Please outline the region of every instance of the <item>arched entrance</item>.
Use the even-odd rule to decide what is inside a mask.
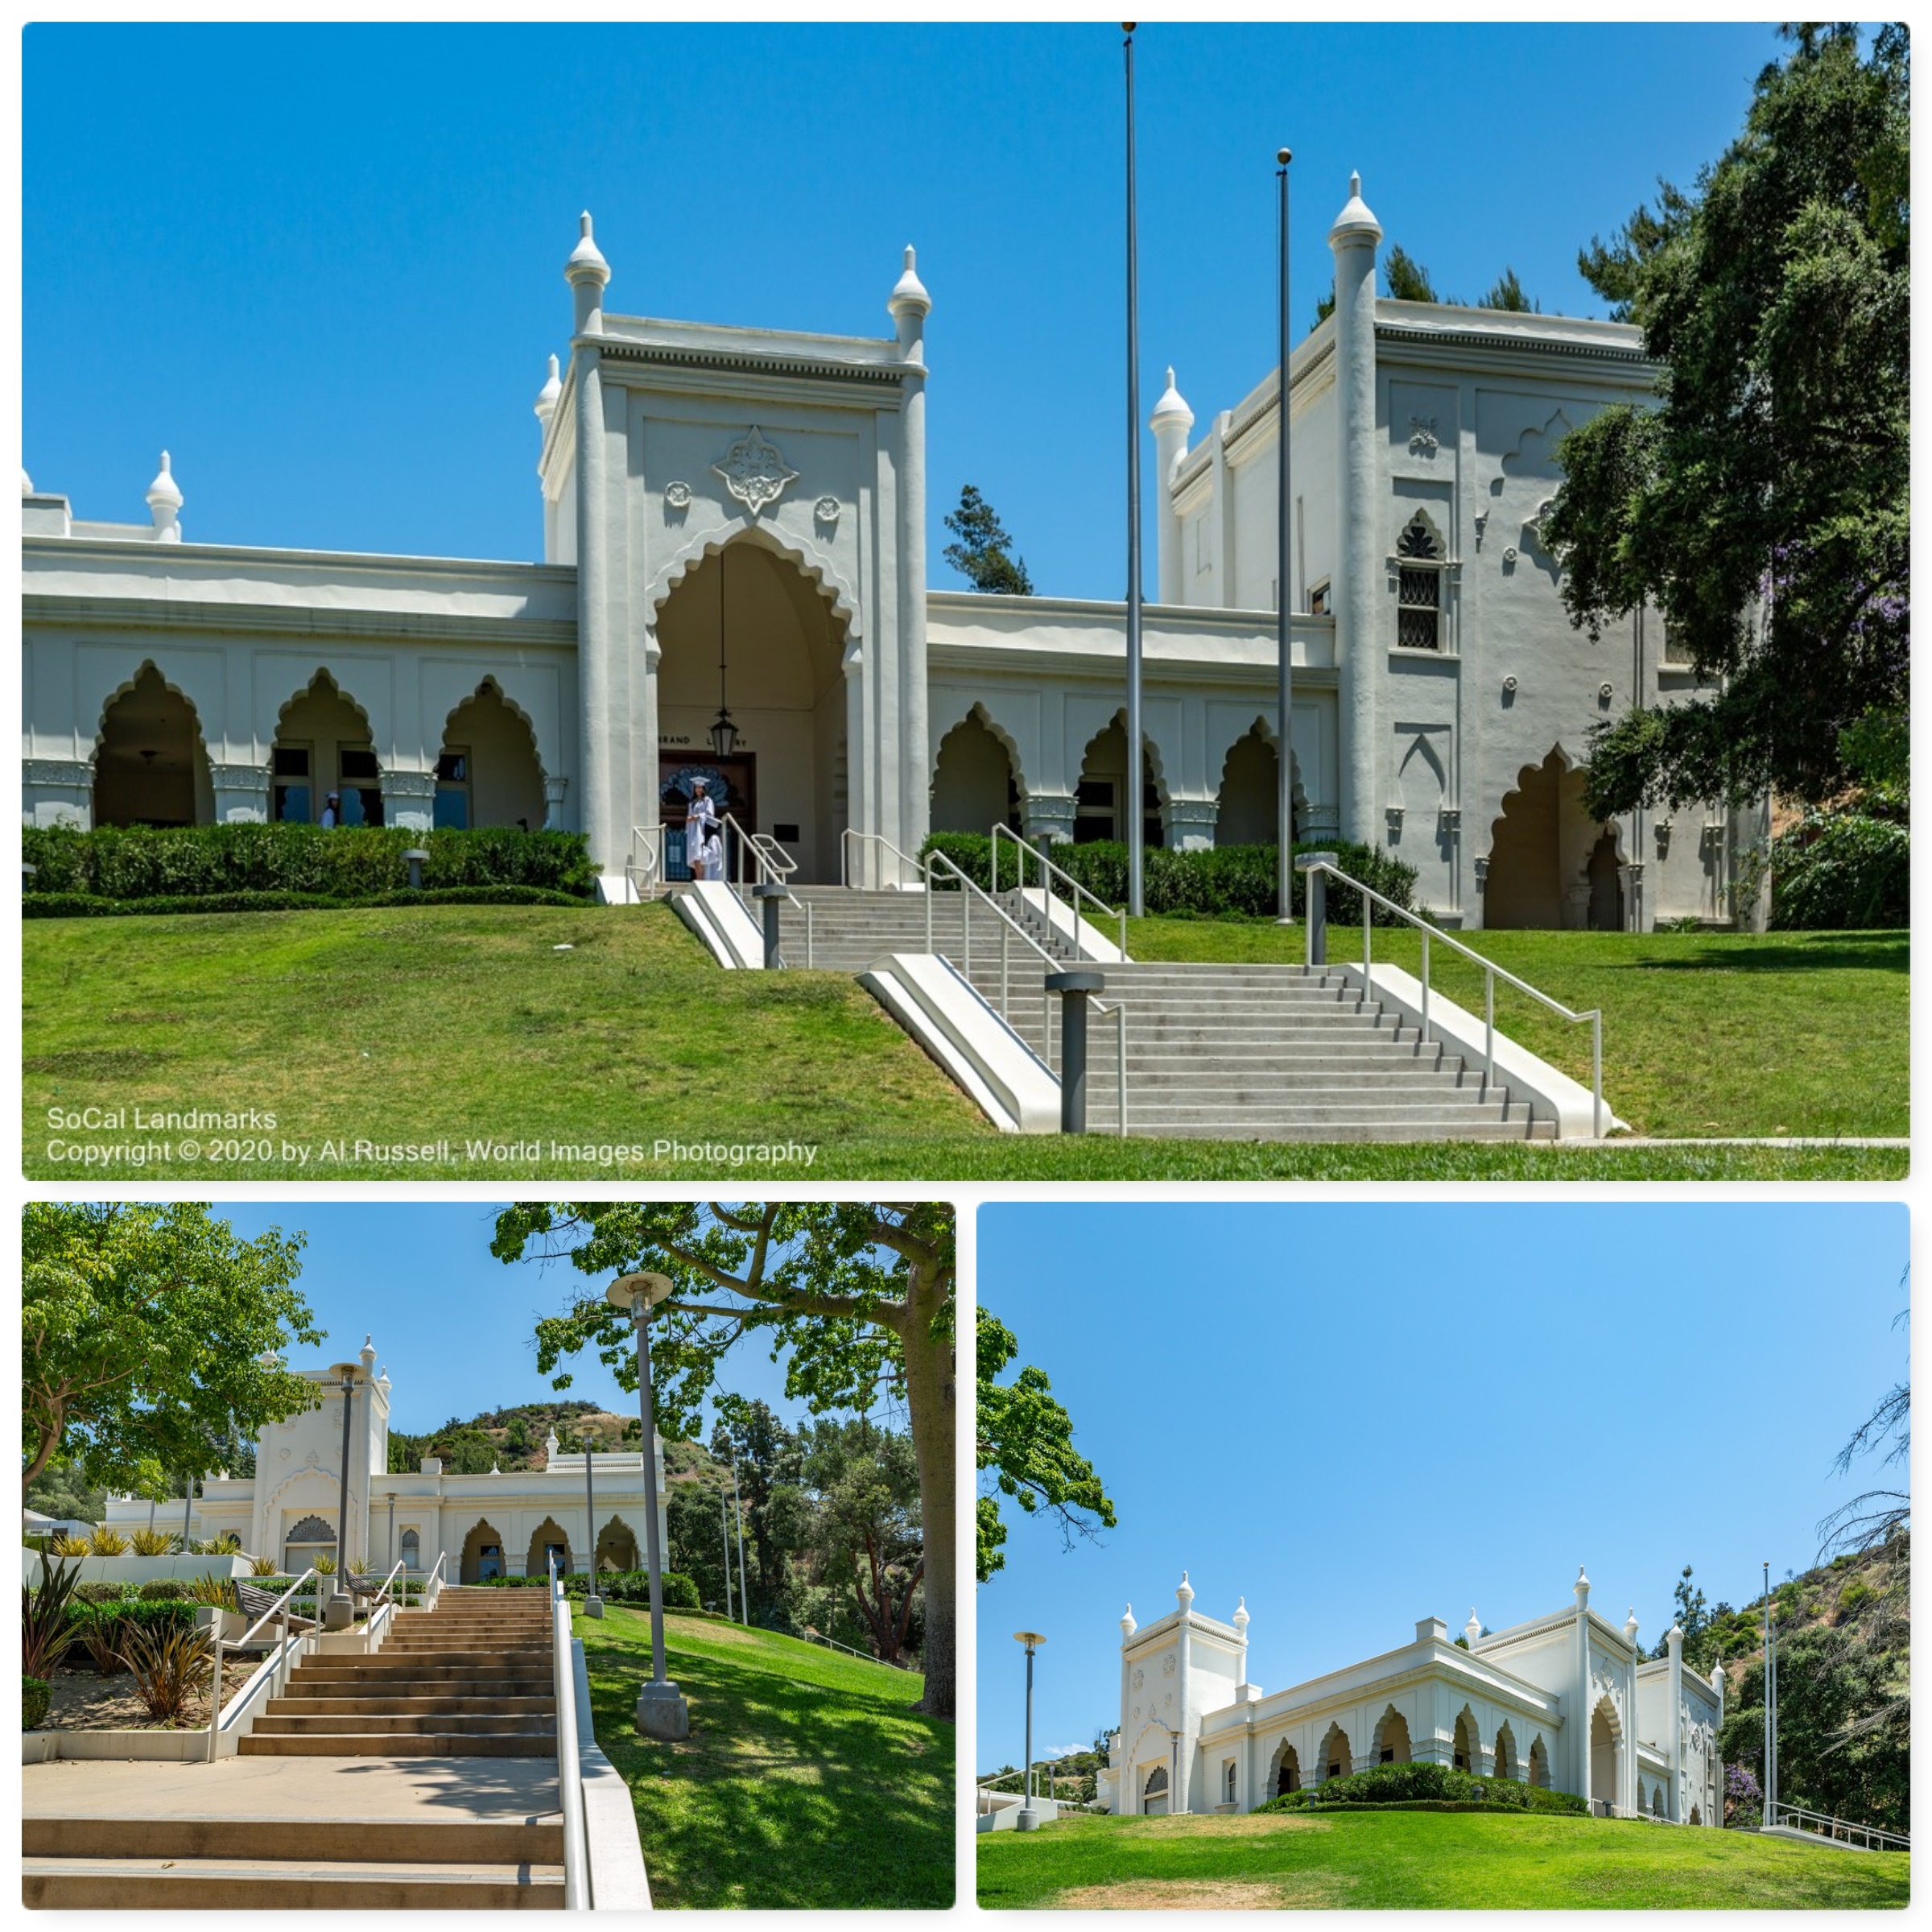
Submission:
[[[795,564],[753,538],[741,538],[701,559],[667,596],[657,619],[661,654],[657,671],[662,808],[666,825],[682,830],[683,798],[663,794],[663,783],[685,766],[712,766],[728,783],[731,811],[748,832],[767,832],[798,860],[801,881],[836,881],[848,809],[847,687],[844,674],[844,625],[817,585]],[[739,734],[733,748],[721,753],[710,735],[722,706]]]
[[[1583,774],[1569,767],[1561,751],[1554,749],[1539,766],[1524,767],[1492,827],[1483,902],[1483,925],[1492,929],[1523,928],[1621,930],[1623,900],[1616,832],[1589,816],[1583,806]]]
[[[459,1563],[459,1582],[472,1585],[492,1577],[501,1577],[506,1574],[502,1541],[500,1533],[486,1521],[480,1520],[468,1534],[463,1546]]]
[[[1466,1707],[1456,1719],[1452,1741],[1452,1766],[1458,1770],[1473,1772],[1480,1770],[1480,1744],[1476,1722],[1471,1711]]]
[[[194,708],[180,692],[169,687],[151,661],[142,665],[131,685],[110,700],[105,712],[94,762],[92,821],[95,826],[185,826],[213,822],[213,796],[208,761]]]
[[[1347,1734],[1337,1724],[1331,1726],[1322,1744],[1318,1768],[1323,1780],[1351,1775],[1353,1769],[1352,1754]]]
[[[1590,1728],[1591,1775],[1590,1794],[1593,1805],[1616,1805],[1619,1802],[1621,1740],[1620,1728],[1614,1707],[1608,1698],[1600,1699],[1592,1711]]]
[[[983,710],[976,705],[967,718],[947,733],[940,745],[931,786],[931,825],[934,832],[987,832],[994,824],[1003,823],[1017,832],[1022,829],[1021,795],[1009,750],[989,726]]]
[[[381,776],[369,720],[360,707],[342,692],[328,671],[320,671],[305,690],[285,705],[278,720],[271,759],[272,788],[271,818],[280,822],[320,824],[329,794],[340,796],[339,824],[380,826],[384,823]]]
[[[1528,1784],[1536,1788],[1547,1789],[1550,1783],[1547,1751],[1543,1740],[1539,1734],[1533,1741],[1529,1760]]]
[[[1377,1730],[1376,1761],[1381,1765],[1410,1763],[1412,1755],[1410,1734],[1406,1718],[1391,1707],[1386,1711]]]
[[[438,761],[433,823],[437,828],[517,827],[532,831],[543,829],[546,818],[543,778],[533,732],[527,720],[510,707],[493,679],[485,679],[474,695],[454,708],[445,722]]]
[[[598,1533],[595,1559],[597,1572],[634,1571],[639,1567],[638,1539],[628,1525],[614,1515]]]
[[[1142,1788],[1141,1814],[1146,1816],[1164,1816],[1168,1814],[1170,1798],[1168,1774],[1166,1766],[1157,1766],[1147,1775]]]
[[[1505,1723],[1499,1729],[1496,1739],[1493,1757],[1493,1775],[1497,1778],[1514,1779],[1521,1776],[1513,1734],[1509,1725]]]
[[[1301,1784],[1298,1757],[1292,1745],[1286,1743],[1280,1747],[1270,1771],[1273,1796],[1282,1796],[1298,1790]]]
[[[548,1558],[554,1551],[565,1575],[570,1574],[572,1566],[571,1546],[565,1532],[554,1518],[547,1517],[530,1537],[523,1571],[527,1576],[543,1577],[548,1575]]]
[[[1125,724],[1118,716],[1086,745],[1076,795],[1075,839],[1076,843],[1126,840],[1127,746]],[[1150,747],[1143,747],[1141,799],[1145,844],[1150,849],[1165,845],[1162,802]]]
[[[1276,842],[1278,822],[1279,758],[1277,748],[1258,722],[1228,751],[1222,774],[1215,832],[1216,845],[1269,844]],[[1292,802],[1295,826],[1298,830],[1304,804],[1298,784]]]

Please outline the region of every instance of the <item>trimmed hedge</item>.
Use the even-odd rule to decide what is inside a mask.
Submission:
[[[1432,1761],[1374,1766],[1348,1777],[1327,1780],[1271,1799],[1256,1809],[1265,1813],[1334,1807],[1414,1807],[1419,1806],[1542,1811],[1582,1815],[1587,1809],[1582,1797],[1513,1779],[1480,1777]]]
[[[648,1571],[642,1569],[600,1575],[597,1593],[607,1601],[647,1604],[649,1600]],[[667,1570],[662,1572],[663,1600],[667,1608],[698,1610],[701,1606],[696,1581],[685,1574]],[[547,1576],[497,1576],[481,1580],[481,1587],[506,1588],[549,1587]],[[564,1579],[566,1594],[575,1597],[588,1594],[590,1579],[586,1573],[573,1572]]]
[[[322,828],[295,824],[237,824],[178,828],[24,828],[22,859],[38,868],[28,901],[43,894],[76,894],[109,900],[202,899],[224,894],[287,894],[362,902],[408,889],[407,850],[424,850],[424,891],[510,886],[532,887],[581,900],[592,896],[597,879],[584,833],[500,828],[412,832],[398,828]]]
[[[151,1634],[192,1625],[198,1606],[187,1599],[150,1600],[129,1596],[111,1602],[69,1604],[68,1621],[77,1637],[83,1624],[120,1625]]]
[[[39,1728],[47,1714],[51,1703],[51,1685],[47,1680],[23,1674],[22,1719],[23,1732]]]
[[[53,918],[342,910],[429,905],[539,905],[577,907],[583,899],[559,890],[527,886],[503,885],[386,893],[359,898],[279,892],[212,894],[195,898],[166,897],[142,899],[115,899],[79,894],[34,892],[21,902],[23,918]]]
[[[1165,916],[1273,919],[1277,915],[1277,848],[1272,844],[1218,846],[1179,852],[1153,847],[1145,852],[1145,898],[1148,914]],[[1295,852],[1333,852],[1339,868],[1400,906],[1411,910],[1418,870],[1380,848],[1343,841],[1297,844]],[[1081,845],[1056,840],[1051,852],[1055,863],[1108,906],[1124,906],[1128,896],[1128,854],[1125,844],[1105,840]],[[984,834],[944,832],[929,835],[920,853],[941,852],[982,889],[991,890],[991,839]],[[1331,924],[1360,924],[1362,902],[1352,888],[1330,881],[1327,911]],[[1014,857],[1002,840],[1001,883],[1009,889],[1013,883]],[[1305,907],[1306,877],[1297,873],[1293,881],[1292,906],[1298,916]],[[1374,923],[1397,924],[1393,915],[1377,906]]]

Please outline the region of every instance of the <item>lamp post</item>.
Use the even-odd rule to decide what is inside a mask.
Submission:
[[[672,1281],[661,1274],[642,1272],[622,1275],[606,1290],[607,1301],[630,1315],[636,1336],[646,1507],[647,1556],[654,1677],[640,1690],[634,1713],[638,1728],[646,1735],[667,1742],[680,1740],[689,1736],[688,1705],[675,1683],[667,1678],[662,1591],[662,1556],[654,1448],[655,1439],[648,1329],[650,1310],[673,1291]]]
[[[589,1579],[583,1608],[587,1617],[601,1619],[605,1612],[605,1604],[597,1589],[597,1534],[595,1523],[592,1443],[587,1430],[580,1433],[584,1447],[586,1494]],[[654,1454],[653,1457],[653,1475],[654,1479]]]
[[[723,1546],[724,1575],[725,1590],[725,1609],[728,1620],[733,1620],[732,1561],[729,1515],[724,1496],[720,1491],[720,1525]]]
[[[353,1600],[344,1583],[347,1553],[347,1517],[349,1505],[349,1475],[354,1373],[353,1364],[340,1364],[344,1408],[337,1532],[332,1587],[325,1607],[323,1620],[326,1629],[342,1630],[353,1624]]]
[[[749,1608],[748,1586],[743,1543],[741,1505],[734,1455],[731,1459],[733,1497],[733,1509],[737,1530],[740,1620],[744,1627],[749,1628]]]
[[[1026,1662],[1024,1796],[1022,1809],[1016,1820],[1016,1829],[1024,1831],[1038,1830],[1041,1819],[1034,1807],[1034,1772],[1032,1744],[1034,1658],[1036,1649],[1047,1640],[1042,1634],[1029,1631],[1014,1633],[1014,1640],[1024,1645]]]
[[[1764,1762],[1765,1777],[1765,1821],[1767,1826],[1775,1826],[1777,1788],[1777,1670],[1772,1598],[1768,1558],[1764,1564],[1765,1608],[1765,1655],[1764,1674],[1765,1722]]]
[[[1283,146],[1277,154],[1279,196],[1278,505],[1278,583],[1277,588],[1278,749],[1278,924],[1292,925],[1293,832],[1292,658],[1292,574],[1290,366],[1290,149]]]
[[[1123,23],[1125,82],[1126,138],[1125,155],[1128,492],[1127,515],[1128,577],[1126,606],[1127,707],[1127,828],[1129,915],[1137,919],[1144,914],[1144,758],[1141,696],[1141,589],[1138,395],[1137,269],[1133,39],[1135,23]]]

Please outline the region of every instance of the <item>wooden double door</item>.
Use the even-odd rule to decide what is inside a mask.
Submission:
[[[660,753],[660,817],[665,829],[664,875],[670,881],[688,880],[691,876],[686,855],[685,825],[695,783],[701,778],[721,820],[729,814],[748,834],[758,829],[755,753],[741,753],[722,758],[693,758],[683,753]],[[732,856],[729,828],[726,831],[727,873]]]

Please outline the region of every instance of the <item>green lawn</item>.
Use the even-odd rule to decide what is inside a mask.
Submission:
[[[983,1907],[1246,1909],[1294,1908],[1686,1909],[1902,1908],[1909,1902],[1909,1857],[1809,1846],[1738,1833],[1578,1818],[1391,1811],[1308,1818],[1278,1814],[1148,1820],[1088,1816],[1064,1819],[1034,1834],[989,1833],[978,1839],[978,1896]]]
[[[1630,935],[1511,931],[1460,935],[1480,953],[1574,1009],[1603,1009],[1605,1095],[1637,1133],[1675,1138],[1707,1136],[1903,1136],[1909,1132],[1909,934],[1903,932]],[[1129,923],[1129,954],[1145,960],[1301,960],[1306,935],[1265,923],[1149,919]],[[1496,1018],[1502,1030],[1588,1085],[1590,1029],[1563,1022],[1523,995],[1499,986]],[[1476,1015],[1483,1013],[1482,974],[1442,947],[1431,947],[1431,984]],[[1422,943],[1417,931],[1376,929],[1374,958],[1417,972]],[[1331,961],[1360,960],[1360,927],[1330,929]]]
[[[575,1615],[575,1633],[584,1640],[599,1744],[632,1788],[654,1904],[661,1908],[947,1909],[955,1902],[954,1727],[915,1711],[922,1681],[910,1674],[764,1631],[748,1631],[720,1619],[667,1615],[667,1669],[690,1702],[690,1737],[674,1745],[642,1739],[633,1720],[637,1690],[652,1672],[648,1612],[610,1607],[601,1621]]]
[[[781,1179],[1363,1179],[1605,1180],[1897,1179],[1908,1170],[1905,1150],[1288,1145],[1001,1136],[847,976],[723,972],[666,905],[638,908],[448,907],[26,922],[23,930],[24,1167],[33,1179],[715,1179],[723,1171]],[[1515,933],[1484,935],[1500,960],[1567,1001],[1606,1006],[1606,1092],[1640,1131],[1666,1136],[1893,1135],[1905,1132],[1907,946],[1905,935],[1682,937]],[[1141,957],[1285,957],[1284,935],[1265,924],[1141,921],[1130,942]],[[1506,1029],[1579,1072],[1583,1038],[1518,1001],[1498,1009]],[[133,1108],[254,1113],[265,1124],[229,1131],[142,1127]],[[760,1158],[773,1143],[814,1150],[811,1163]],[[93,1108],[109,1119],[72,1129],[49,1118]],[[737,1165],[706,1151],[708,1144],[755,1150]],[[1387,935],[1389,956],[1414,961],[1408,935]]]

